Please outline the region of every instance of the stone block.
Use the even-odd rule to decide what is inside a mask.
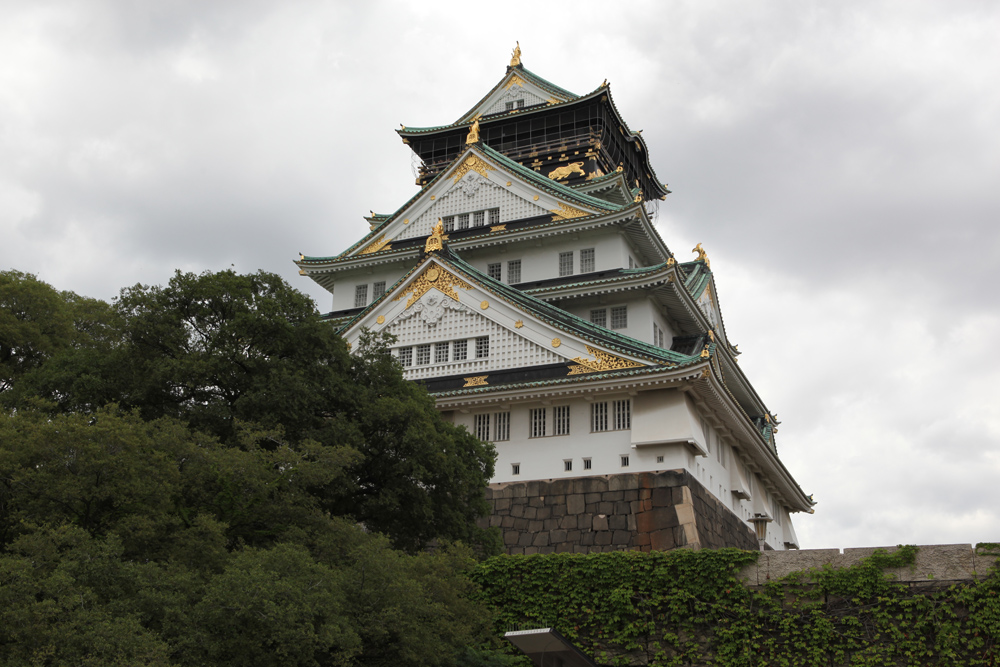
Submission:
[[[545,496],[545,504],[550,506],[559,505],[565,505],[566,501],[566,497],[564,494],[550,495]]]
[[[524,555],[524,549],[520,547],[511,547],[507,549],[508,554],[513,555]]]
[[[538,547],[530,546],[524,548],[524,554],[526,555],[530,555],[537,554],[539,551]]]
[[[598,513],[608,515],[613,514],[615,509],[615,504],[612,502],[599,502],[598,505]]]
[[[489,527],[500,527],[502,523],[503,519],[508,517],[503,517],[494,514],[489,517]]]
[[[513,527],[516,520],[514,517],[508,515],[501,518],[501,527],[505,528],[509,528]]]
[[[620,501],[624,499],[624,491],[608,491],[601,494],[601,500],[615,502]]]
[[[899,568],[897,572],[899,579],[903,581],[925,581],[932,580],[941,581],[974,579],[976,572],[974,552],[971,544],[949,544],[947,545],[935,545],[919,546],[912,566]]]
[[[625,516],[631,513],[631,503],[626,501],[620,500],[614,502],[614,514]]]
[[[533,534],[543,530],[544,526],[543,522],[535,520],[531,520],[528,524],[527,531]]]
[[[591,492],[585,494],[585,501],[587,504],[600,502],[602,499],[602,494],[598,492]]]
[[[543,525],[543,530],[550,530],[555,529],[559,527],[559,519],[549,518],[551,519],[546,519],[542,521]]]
[[[584,513],[577,516],[577,525],[579,529],[584,530],[590,530],[592,524],[593,514],[588,513]]]
[[[677,515],[673,508],[667,507],[663,507],[640,513],[636,515],[636,531],[642,533],[650,533],[659,530],[672,528],[678,525],[677,519]]]
[[[534,533],[533,546],[545,547],[549,545],[549,532],[539,532],[535,534]]]
[[[535,519],[537,516],[537,507],[528,506],[523,508],[523,517],[527,519]]]
[[[577,521],[578,517],[575,515],[567,515],[559,519],[559,527],[565,529],[573,529],[577,528]]]
[[[528,496],[528,505],[531,507],[538,508],[544,506],[544,497],[540,496]]]
[[[593,518],[592,529],[595,531],[606,531],[609,529],[608,520],[605,515],[598,515]]]
[[[558,505],[553,505],[551,508],[551,516],[556,517],[561,517],[567,515],[567,508],[565,503]]]
[[[551,530],[549,534],[549,540],[550,544],[555,544],[565,542],[568,534],[566,530],[561,530],[557,529],[555,530]]]
[[[811,550],[766,551],[760,555],[756,564],[756,575],[751,575],[747,571],[746,578],[753,583],[762,585],[768,581],[780,578],[794,572],[804,571],[814,568],[821,568],[825,565],[834,563],[840,560],[840,551],[836,549],[815,549]],[[745,574],[741,571],[741,578]]]
[[[484,490],[484,498],[489,501],[493,499],[494,495],[494,489],[488,485]]]
[[[669,529],[658,530],[648,534],[649,544],[650,548],[655,551],[663,551],[672,549],[677,546],[676,542],[674,538],[673,529]],[[638,543],[644,544],[643,540]]]
[[[590,530],[581,533],[579,540],[579,544],[586,546],[591,546],[595,543],[595,539],[596,533]]]
[[[567,495],[567,501],[566,506],[568,514],[580,514],[584,512],[585,508],[585,502],[583,494],[574,493],[574,494]]]
[[[580,544],[573,545],[573,552],[576,553],[586,554],[590,551],[588,547]]]
[[[518,543],[520,535],[517,531],[505,531],[503,535],[503,540],[505,545],[513,545]]]
[[[570,542],[564,541],[557,543],[555,549],[556,553],[568,553],[572,552],[575,545]]]
[[[528,530],[529,524],[529,520],[522,518],[514,518],[513,528],[519,531],[524,531]]]
[[[582,493],[600,493],[607,490],[608,484],[607,479],[599,477],[590,477],[580,479]]]
[[[542,482],[536,480],[523,483],[528,497],[536,497],[544,493],[541,488]]]
[[[533,534],[526,532],[519,534],[517,544],[522,547],[532,546],[531,545],[533,541]]]
[[[632,490],[627,490],[623,492],[623,500],[630,502],[638,500],[639,496],[639,491],[634,489]]]
[[[581,532],[577,530],[571,530],[567,532],[566,541],[575,544],[580,542]]]
[[[546,546],[548,547],[541,547],[538,549],[538,553],[541,554],[550,554],[555,552],[555,548],[551,546]]]
[[[601,531],[595,533],[595,544],[602,546],[610,545],[612,542],[612,533],[609,531]]]
[[[497,512],[507,510],[511,507],[511,500],[506,498],[499,498],[493,501],[494,512],[495,511]]]
[[[608,480],[608,490],[615,491],[634,490],[639,488],[639,477],[634,474],[620,474],[612,475]]]
[[[624,530],[614,530],[612,533],[612,544],[616,545],[625,546],[630,545],[632,536],[631,532]]]
[[[552,506],[544,506],[536,508],[536,518],[541,519],[549,519],[552,515]]]
[[[655,488],[651,490],[651,495],[650,499],[653,507],[666,507],[674,504],[672,496],[672,489],[666,488]]]
[[[641,500],[646,500],[650,499],[652,494],[652,490],[647,488],[638,490],[638,498]]]
[[[514,504],[510,510],[510,515],[518,518],[524,516],[525,506],[522,504]]]
[[[694,524],[696,520],[695,510],[693,506],[689,504],[682,504],[674,507],[679,525],[680,524]]]
[[[626,528],[631,531],[636,532],[637,530],[637,515],[631,513],[626,516]]]
[[[628,526],[628,515],[615,514],[607,516],[608,526],[610,530],[626,530]]]
[[[524,498],[527,496],[525,484],[517,484],[510,487],[511,493],[511,498]]]
[[[598,512],[598,507],[599,503],[588,503],[585,507],[585,512],[593,514]]]

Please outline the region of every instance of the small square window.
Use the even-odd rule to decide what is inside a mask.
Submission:
[[[399,349],[399,361],[403,367],[408,367],[412,365],[413,355],[413,351],[412,347],[404,347]]]
[[[459,230],[465,230],[469,228],[469,214],[461,214],[457,216],[458,225],[457,226]]]
[[[386,281],[378,281],[373,284],[373,300],[377,299],[382,296],[385,292],[386,288]]]
[[[449,359],[449,342],[444,342],[442,343],[435,343],[435,349],[434,360],[436,364],[447,363]]]
[[[479,227],[484,226],[485,222],[485,211],[481,211],[473,213],[473,227]]]
[[[580,251],[580,269],[581,273],[589,273],[595,271],[595,249],[592,248],[588,249],[584,249]]]
[[[590,321],[593,323],[603,327],[607,326],[607,309],[595,309],[590,311]]]
[[[564,460],[564,471],[572,471],[573,467],[573,463],[571,459],[569,460]]]
[[[574,263],[573,252],[563,252],[559,253],[559,262],[558,264],[559,276],[566,276],[573,275],[574,272],[573,267]]]
[[[521,282],[521,260],[510,260],[507,264],[507,284],[516,284]]]
[[[430,344],[425,344],[416,346],[416,365],[428,365],[430,362]]]
[[[664,456],[662,455],[658,455],[656,458],[656,462],[659,463],[663,463],[664,461]]]
[[[592,460],[589,458],[584,458],[583,461],[583,469],[588,470],[592,469]]]
[[[515,476],[520,474],[520,464],[518,463],[513,463],[512,465],[511,463],[512,471],[512,475],[516,475]]]
[[[354,306],[356,307],[365,307],[368,303],[368,284],[363,284],[361,285],[356,285],[355,299]]]
[[[627,311],[627,306],[617,306],[611,308],[611,329],[618,330],[627,328],[628,324]]]
[[[620,461],[621,467],[629,467],[629,455],[621,455],[620,457]]]
[[[488,264],[488,276],[494,280],[499,281],[501,280],[501,276],[502,264],[498,262]]]
[[[446,233],[455,231],[455,216],[446,216],[442,218],[444,230]]]
[[[468,340],[460,340],[454,342],[454,361],[462,361],[467,359]]]
[[[476,348],[475,350],[476,358],[485,358],[489,356],[489,337],[487,336],[476,338]]]
[[[525,100],[523,99],[520,99],[516,100],[516,105],[518,109],[524,108],[525,104]]]
[[[505,111],[512,111],[514,108],[514,101],[509,101],[505,102]]]

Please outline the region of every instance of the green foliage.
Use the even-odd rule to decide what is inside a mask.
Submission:
[[[903,547],[892,553],[879,552],[846,569],[827,568],[793,575],[757,588],[747,588],[736,577],[740,569],[756,560],[758,553],[730,550],[651,553],[622,552],[586,555],[502,556],[485,561],[472,573],[481,590],[477,598],[495,609],[497,634],[523,627],[553,627],[603,665],[685,665],[689,664],[810,666],[817,665],[995,665],[1000,629],[1000,573],[995,569],[985,580],[919,590],[892,580],[884,570],[912,565],[917,548]]]

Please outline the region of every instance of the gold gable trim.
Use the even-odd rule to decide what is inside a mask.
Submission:
[[[515,74],[505,85],[505,89],[509,89],[515,85],[519,86],[523,88],[525,82],[520,76]]]
[[[476,155],[470,155],[461,163],[454,173],[453,178],[453,183],[457,183],[462,177],[470,171],[474,171],[487,178],[491,170],[495,169]]]
[[[558,203],[558,209],[549,211],[554,214],[554,221],[570,219],[592,215],[592,213],[571,207],[562,203]]]
[[[432,262],[422,273],[392,300],[398,301],[407,294],[411,294],[405,306],[409,308],[427,292],[433,288],[456,301],[460,300],[454,288],[472,289],[472,285],[458,278]]]
[[[470,387],[481,386],[487,386],[488,384],[487,379],[489,375],[480,376],[468,377],[465,378],[465,383],[462,388]]]
[[[596,357],[595,360],[579,357],[572,359],[578,365],[570,366],[568,375],[576,375],[597,372],[643,367],[643,364],[618,357],[588,345],[586,348],[589,355]]]
[[[385,249],[386,250],[391,249],[390,239],[387,239],[385,233],[363,249],[359,254],[364,255],[371,254]]]

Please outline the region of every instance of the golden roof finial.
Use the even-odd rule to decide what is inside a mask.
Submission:
[[[698,243],[691,251],[699,254],[695,261],[705,261],[706,267],[710,268],[710,262],[707,256],[706,252],[702,247],[701,243]]]
[[[510,67],[515,67],[521,65],[521,50],[519,46],[519,41],[518,41],[515,48],[512,52],[512,56],[510,62]]]
[[[432,232],[425,244],[425,253],[429,253],[437,250],[441,250],[443,246],[442,241],[442,237],[444,232],[443,225],[443,221],[439,218],[437,224],[432,228]]]
[[[470,127],[466,139],[466,145],[474,144],[479,142],[479,122],[478,117]]]

